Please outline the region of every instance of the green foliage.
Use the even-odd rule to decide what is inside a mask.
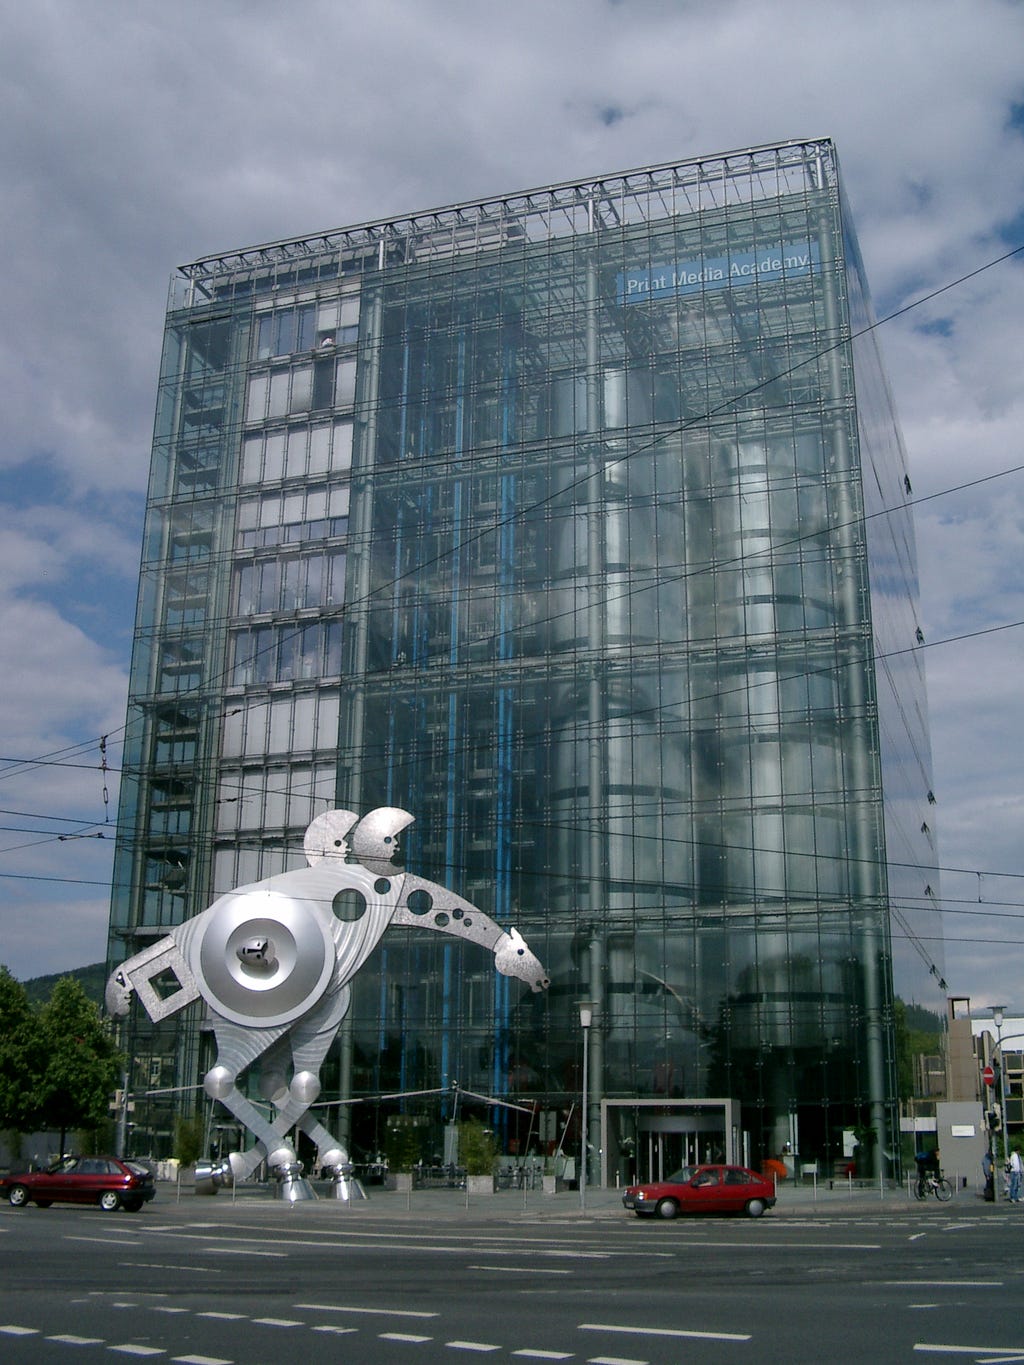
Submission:
[[[60,1130],[62,1137],[70,1129],[95,1127],[107,1120],[110,1100],[122,1066],[122,1061],[95,1004],[89,1000],[80,984],[71,977],[63,977],[55,986],[48,1000],[39,1012],[37,1022],[45,1057],[38,1095],[41,1126]]]
[[[390,1171],[398,1173],[409,1173],[422,1156],[422,1122],[411,1115],[391,1115],[387,1121],[385,1144],[385,1151]]]
[[[919,1006],[907,1003],[897,997],[893,1003],[893,1015],[896,1055],[898,1096],[903,1101],[913,1096],[915,1091],[914,1058],[920,1055],[930,1056],[940,1054],[942,1047],[942,1020],[940,1016]]]
[[[459,1152],[460,1164],[464,1166],[468,1175],[493,1175],[497,1153],[493,1134],[478,1121],[474,1119],[459,1124]]]
[[[204,1122],[201,1114],[192,1116],[178,1117],[175,1121],[174,1154],[182,1166],[193,1166],[204,1154]]]
[[[41,1078],[45,1063],[43,1041],[39,1033],[38,1020],[24,988],[11,974],[5,966],[0,966],[0,1128],[22,1133],[30,1131],[38,1125],[40,1114]]]

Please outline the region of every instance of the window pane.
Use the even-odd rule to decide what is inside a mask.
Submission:
[[[262,421],[265,416],[268,378],[265,374],[254,376],[250,379],[247,400],[245,421],[250,422]]]
[[[286,473],[289,478],[304,476],[306,470],[306,457],[307,429],[303,427],[293,427],[288,431],[287,442]]]
[[[343,359],[338,361],[336,374],[335,393],[335,404],[343,406],[351,405],[354,401],[355,395],[355,386],[356,364],[355,359]]]
[[[332,471],[344,471],[351,468],[352,458],[352,444],[353,424],[349,421],[334,423],[334,435],[331,465]]]
[[[307,411],[310,407],[312,388],[312,367],[307,365],[296,368],[292,373],[290,411],[295,412]]]

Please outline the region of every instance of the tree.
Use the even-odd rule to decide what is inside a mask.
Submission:
[[[0,965],[0,1129],[21,1133],[31,1131],[39,1121],[40,1080],[44,1062],[44,1050],[36,1016],[24,986],[13,977],[6,966]]]
[[[472,1119],[459,1124],[459,1155],[468,1175],[488,1175],[493,1174],[496,1156],[495,1140],[491,1131],[485,1128],[479,1120]]]
[[[39,1089],[39,1111],[41,1124],[59,1130],[62,1156],[68,1130],[76,1128],[94,1128],[107,1119],[110,1099],[123,1064],[96,1006],[87,996],[79,983],[70,977],[63,977],[56,985],[38,1017],[38,1026],[45,1062]]]

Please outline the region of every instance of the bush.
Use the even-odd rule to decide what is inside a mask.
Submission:
[[[398,1173],[409,1173],[422,1156],[422,1120],[410,1115],[391,1115],[387,1121],[385,1144],[385,1153],[390,1171]]]
[[[477,1120],[470,1120],[459,1125],[459,1150],[460,1164],[464,1166],[468,1175],[486,1175],[493,1174],[497,1156],[494,1135]]]
[[[192,1167],[204,1154],[204,1124],[201,1116],[197,1116],[179,1117],[175,1120],[174,1153],[182,1167]]]

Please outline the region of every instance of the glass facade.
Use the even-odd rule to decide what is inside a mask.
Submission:
[[[489,955],[427,933],[392,930],[359,978],[328,1075],[328,1099],[458,1086],[537,1109],[529,1134],[502,1108],[487,1114],[507,1152],[571,1146],[582,1059],[577,1000],[591,998],[591,1131],[603,1134],[592,1176],[625,1177],[704,1149],[699,1101],[730,1100],[736,1131],[715,1136],[752,1161],[784,1151],[834,1166],[855,1130],[873,1168],[896,1145],[892,994],[922,999],[941,965],[926,907],[937,891],[924,682],[916,646],[916,568],[903,447],[871,331],[863,274],[829,141],[766,148],[525,193],[201,260],[173,280],[156,424],[111,926],[114,961],[232,887],[301,864],[304,827],[326,807],[404,806],[416,819],[404,837],[407,865],[520,928],[553,978],[544,998],[495,973]],[[196,1082],[202,1047],[198,1018],[134,1026],[135,1069],[170,1086]],[[353,1153],[374,1151],[395,1100],[346,1108]],[[138,1111],[155,1149],[166,1139],[174,1099],[153,1098]]]

